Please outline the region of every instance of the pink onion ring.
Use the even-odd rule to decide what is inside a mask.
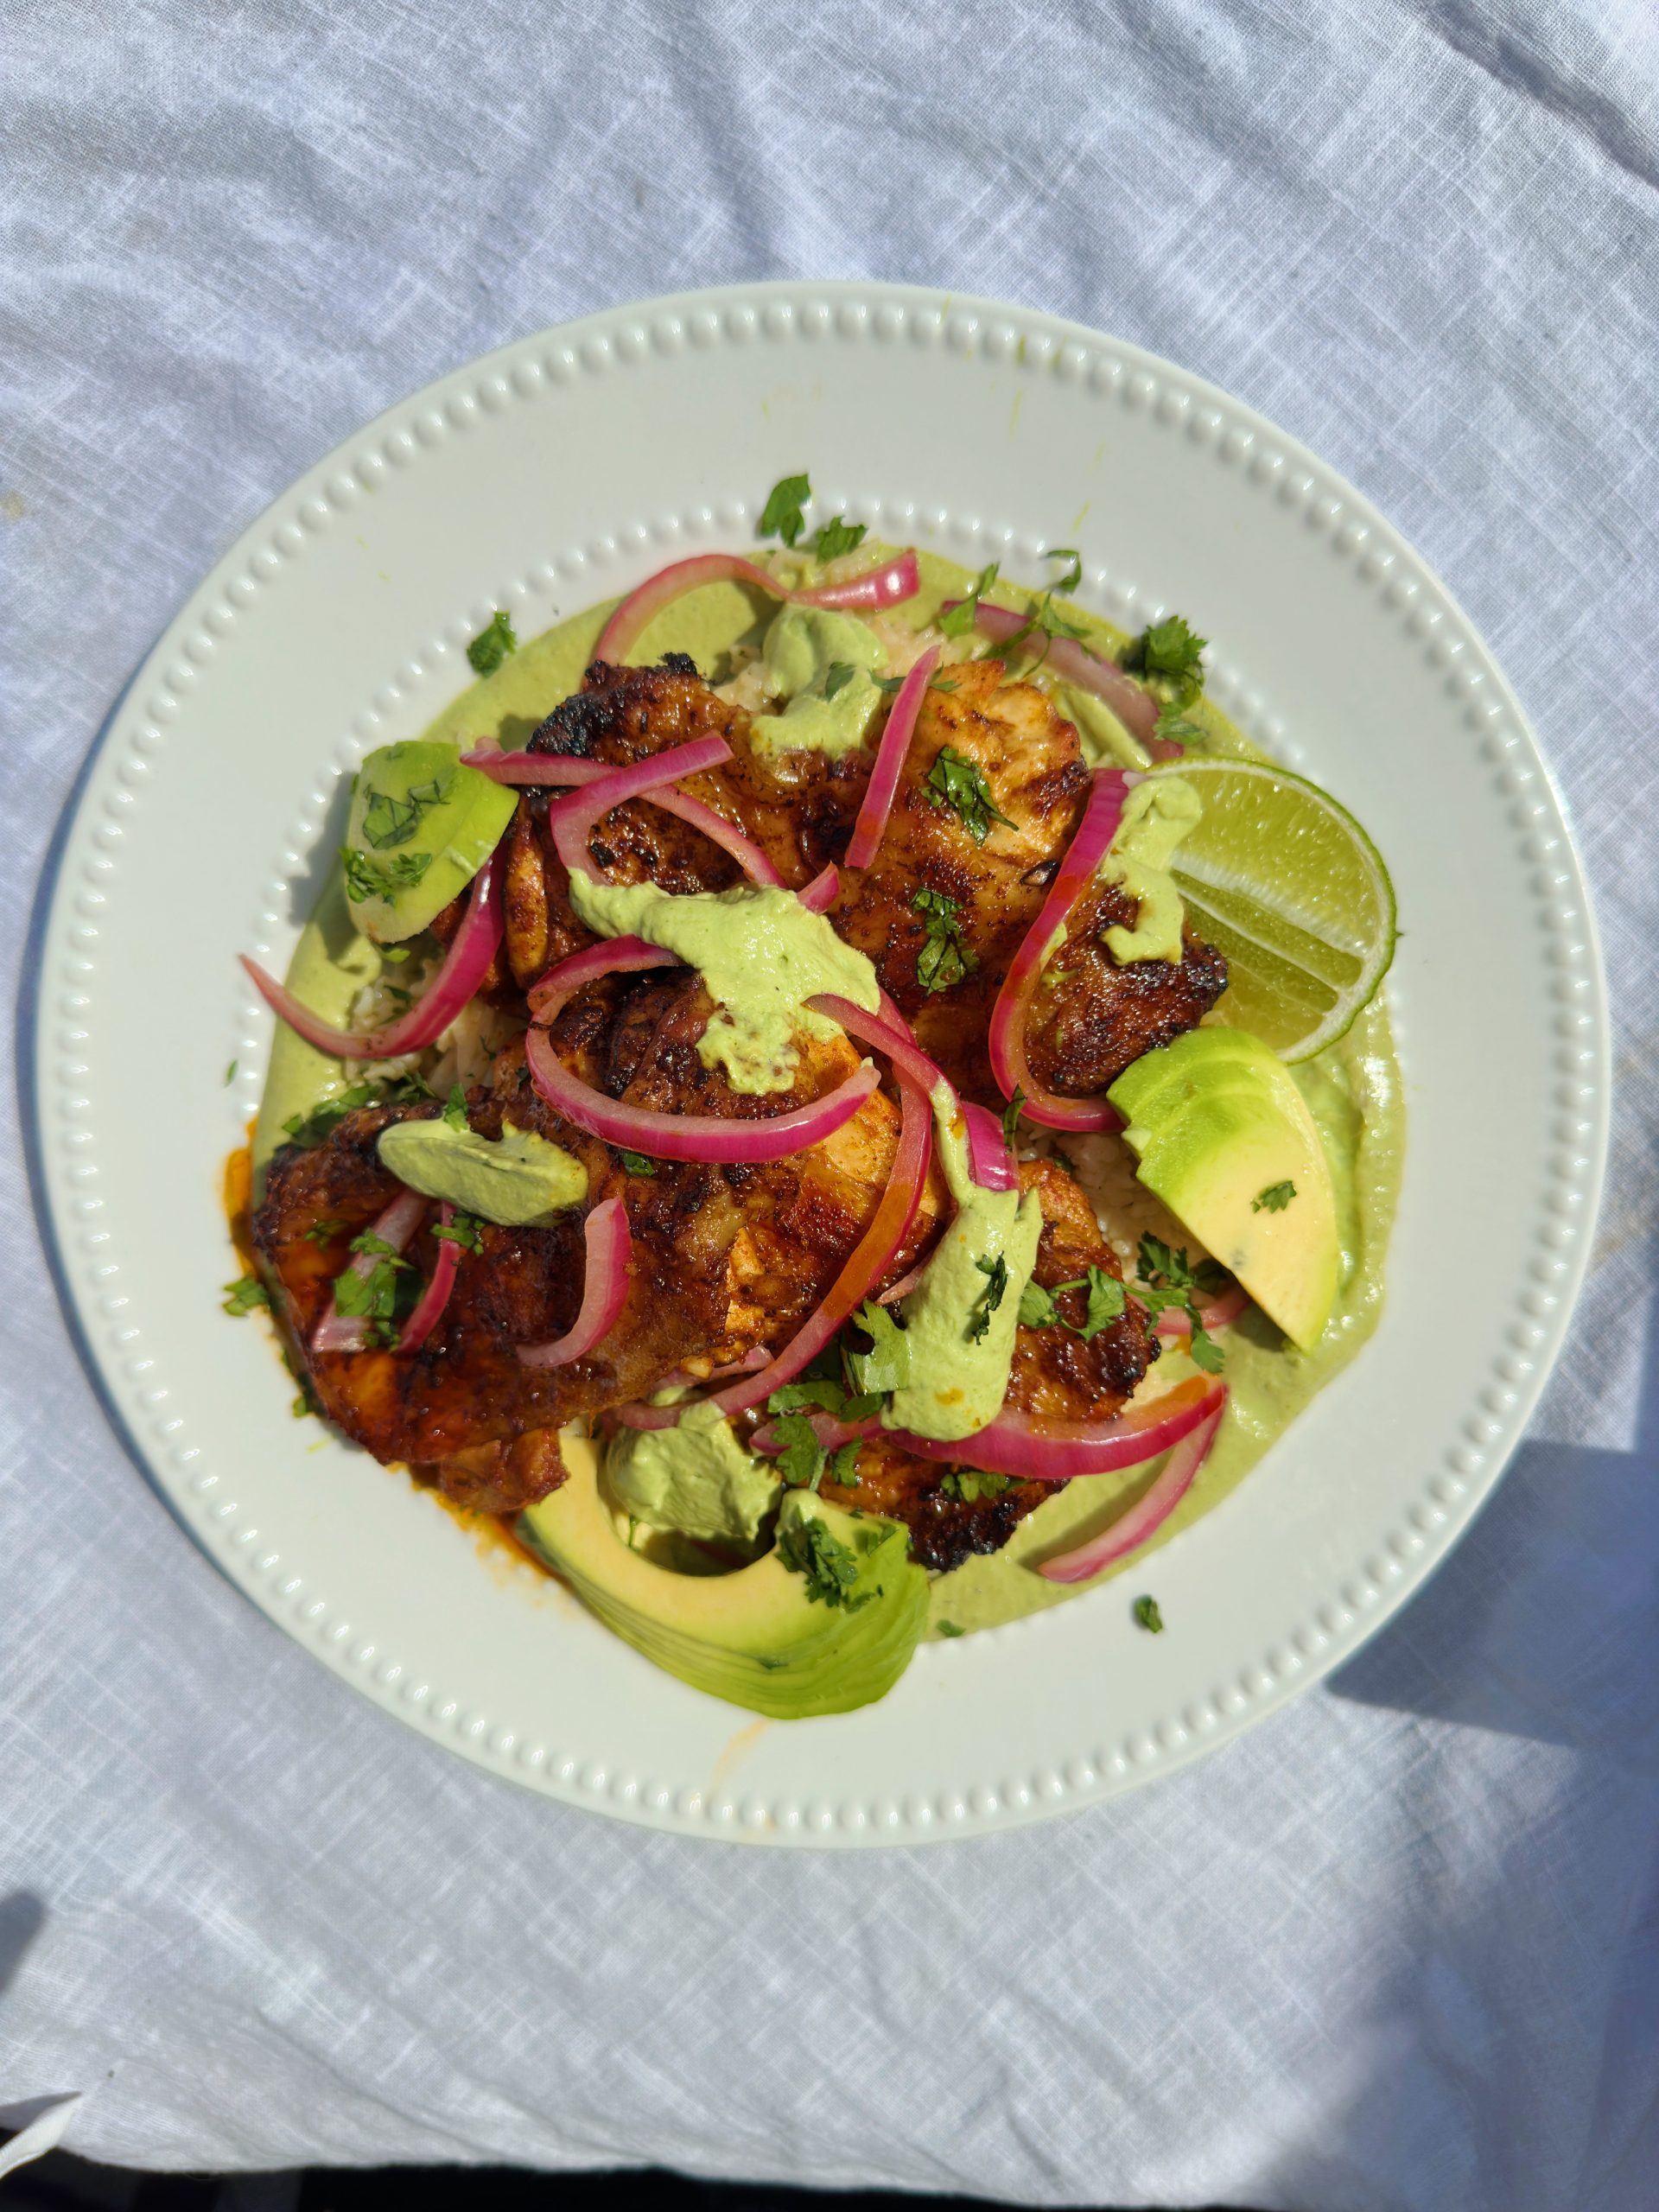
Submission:
[[[911,668],[896,694],[877,751],[874,765],[845,855],[845,864],[851,868],[866,868],[874,859],[887,821],[928,683],[939,663],[941,650],[938,645],[929,648]]]
[[[1018,1187],[1018,1170],[1005,1140],[999,1120],[986,1109],[972,1102],[958,1100],[959,1109],[966,1123],[969,1171],[976,1185],[988,1191],[1004,1192]]]
[[[589,874],[594,864],[588,848],[588,835],[600,818],[622,802],[647,795],[681,777],[718,766],[733,757],[725,739],[713,735],[669,748],[610,772],[549,807],[548,821],[559,856],[569,871]]]
[[[419,1300],[400,1333],[397,1347],[399,1353],[411,1352],[419,1347],[431,1333],[444,1312],[454,1286],[460,1260],[460,1246],[451,1238],[436,1239],[436,1257],[433,1271]],[[448,1201],[441,1203],[439,1226],[448,1228],[453,1224],[455,1209]]]
[[[757,1404],[798,1376],[861,1303],[904,1243],[914,1217],[930,1165],[932,1139],[931,1109],[925,1094],[907,1080],[901,1084],[901,1127],[884,1192],[872,1220],[822,1302],[799,1331],[765,1368],[704,1400],[727,1418]],[[620,1408],[618,1418],[629,1427],[654,1429],[676,1426],[685,1407],[653,1407],[638,1403]]]
[[[637,972],[661,967],[683,965],[678,957],[632,935],[601,941],[556,964],[532,985],[527,997],[533,1020],[543,1026],[550,1024],[570,997],[586,983],[613,973]]]
[[[808,1104],[767,1118],[740,1119],[663,1112],[626,1105],[596,1090],[566,1069],[555,1054],[544,1030],[532,1027],[526,1038],[526,1058],[538,1094],[566,1121],[608,1143],[657,1158],[715,1164],[757,1164],[786,1157],[823,1141],[851,1118],[880,1081],[875,1066],[867,1060],[836,1088]]]
[[[1032,1121],[1048,1127],[1077,1131],[1096,1131],[1120,1127],[1120,1117],[1106,1101],[1067,1100],[1039,1083],[1030,1070],[1026,1052],[1026,1025],[1050,940],[1064,927],[1074,906],[1090,884],[1118,828],[1129,782],[1122,771],[1096,770],[1090,795],[1077,830],[1038,915],[1024,939],[998,994],[988,1032],[989,1058],[998,1084],[1011,1100],[1017,1089],[1024,1093],[1022,1109]]]
[[[476,993],[494,957],[503,932],[501,880],[493,854],[478,874],[467,912],[439,969],[421,1000],[392,1022],[368,1035],[359,1035],[327,1024],[249,957],[243,956],[241,963],[272,1010],[316,1050],[332,1057],[354,1060],[391,1058],[422,1050],[435,1042]]]
[[[1211,1335],[1230,1325],[1248,1306],[1251,1300],[1242,1285],[1235,1283],[1230,1289],[1221,1293],[1212,1299],[1197,1301],[1199,1325]],[[1160,1314],[1155,1326],[1159,1334],[1173,1338],[1189,1336],[1192,1332],[1191,1318],[1185,1307],[1166,1307]]]
[[[828,1450],[850,1440],[880,1434],[914,1456],[1028,1480],[1062,1481],[1113,1472],[1154,1457],[1190,1433],[1225,1402],[1226,1385],[1215,1378],[1195,1376],[1151,1402],[1100,1422],[1043,1421],[1007,1409],[985,1427],[963,1439],[941,1441],[883,1427],[879,1415],[860,1423],[843,1423],[827,1416],[811,1416],[814,1433]],[[779,1448],[769,1426],[758,1430],[751,1442],[763,1454]]]
[[[721,582],[741,582],[795,603],[835,609],[880,610],[912,598],[921,588],[916,553],[907,550],[887,563],[842,582],[791,590],[756,563],[731,554],[695,556],[670,565],[645,582],[622,601],[608,620],[594,649],[594,659],[616,664],[623,659],[652,618],[683,594],[702,586]]]
[[[802,889],[798,895],[802,905],[811,912],[825,913],[839,894],[840,886],[839,871],[834,863],[830,863]]]
[[[1058,636],[1047,641],[1045,662],[1061,679],[1101,700],[1154,759],[1179,755],[1182,747],[1154,734],[1160,710],[1159,700],[1115,663],[1088,650],[1076,640]],[[976,610],[976,627],[993,641],[1005,642],[1027,626],[1028,616],[980,601]],[[1030,632],[1034,639],[1044,633]]]
[[[620,772],[613,765],[561,755],[495,750],[477,750],[463,756],[463,763],[480,769],[497,782],[513,786],[587,786]],[[739,828],[703,801],[673,788],[658,788],[638,794],[647,802],[677,817],[713,840],[735,860],[751,880],[769,887],[783,887],[783,879],[766,853]]]
[[[1078,1548],[1039,1565],[1039,1573],[1052,1581],[1071,1584],[1084,1581],[1145,1543],[1169,1516],[1190,1486],[1214,1443],[1224,1412],[1224,1390],[1222,1399],[1187,1435],[1175,1444],[1162,1471],[1142,1497],[1103,1531]]]
[[[601,1200],[588,1215],[584,1224],[586,1263],[583,1294],[575,1322],[567,1334],[539,1344],[518,1346],[518,1357],[525,1366],[539,1369],[558,1368],[586,1357],[607,1336],[620,1313],[628,1294],[632,1237],[626,1206],[619,1197]]]
[[[955,1107],[956,1093],[943,1073],[917,1044],[902,1016],[884,994],[881,1013],[874,1014],[837,994],[820,994],[805,1001],[810,1009],[833,1020],[857,1039],[889,1057],[898,1075],[929,1096],[943,1084]]]
[[[373,1222],[368,1233],[401,1255],[411,1241],[425,1215],[428,1201],[423,1195],[401,1186],[397,1195]],[[314,1353],[359,1351],[367,1345],[367,1316],[341,1316],[331,1294],[328,1308],[313,1332],[310,1347]],[[355,1255],[346,1271],[365,1280],[385,1255],[366,1251]]]

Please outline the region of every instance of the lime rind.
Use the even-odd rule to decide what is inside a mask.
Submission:
[[[1234,980],[1215,1018],[1255,1029],[1287,1063],[1303,1062],[1340,1039],[1375,995],[1393,960],[1397,934],[1395,899],[1389,871],[1367,833],[1349,810],[1312,781],[1274,765],[1226,757],[1205,761],[1185,758],[1158,772],[1179,774],[1205,797],[1205,787],[1224,776],[1277,795],[1296,859],[1272,849],[1266,827],[1257,834],[1262,864],[1256,867],[1248,817],[1239,817],[1228,837],[1225,811],[1206,804],[1205,818],[1174,861],[1172,872],[1199,932],[1227,957]]]

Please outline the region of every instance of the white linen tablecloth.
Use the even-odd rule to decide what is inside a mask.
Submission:
[[[1239,2204],[1338,2212],[1649,2212],[1659,2199],[1659,1346],[1655,1297],[1659,909],[1659,22],[1649,0],[1031,0],[915,10],[800,0],[616,1],[13,4],[0,24],[0,569],[3,574],[3,945],[20,976],[41,864],[73,775],[118,690],[201,571],[296,472],[406,390],[512,335],[626,298],[735,277],[874,275],[1020,298],[1133,338],[1241,393],[1332,460],[1421,546],[1492,640],[1551,753],[1597,887],[1615,1006],[1621,1118],[1591,1288],[1535,1432],[1484,1517],[1440,1577],[1342,1674],[1219,1754],[1114,1806],[977,1845],[874,1856],[766,1855],[632,1832],[493,1783],[360,1702],[252,1609],[183,1538],[106,1428],[50,1292],[14,1136],[1,1207],[0,2120],[81,2091],[67,2140],[94,2158],[165,2167],[492,2158],[556,2167],[658,2160],[701,2174],[967,2191],[1052,2203]],[[1447,1323],[1482,1290],[1478,1253],[1446,1254]]]

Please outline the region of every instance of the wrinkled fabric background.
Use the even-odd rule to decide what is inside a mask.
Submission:
[[[360,1702],[255,1611],[182,1538],[105,1427],[49,1288],[12,1131],[1,1207],[0,2118],[80,2089],[70,2145],[103,2159],[175,2167],[492,2158],[563,2166],[658,2160],[702,2174],[973,2191],[1049,2203],[1236,2203],[1332,2212],[1649,2212],[1659,2196],[1659,1325],[1655,1314],[1659,830],[1659,23],[1648,0],[1183,0],[885,9],[812,0],[323,4],[14,4],[0,23],[0,562],[3,580],[3,949],[17,989],[46,848],[78,765],[121,686],[200,574],[297,471],[408,389],[505,339],[598,306],[702,283],[780,275],[891,276],[1020,299],[1120,333],[1217,379],[1313,444],[1405,529],[1477,619],[1515,680],[1568,796],[1598,893],[1615,1009],[1619,1121],[1593,1275],[1567,1357],[1515,1468],[1452,1563],[1346,1670],[1225,1751],[1125,1802],[1020,1834],[908,1856],[766,1855],[630,1832],[486,1779]],[[1447,1324],[1482,1290],[1478,1252],[1446,1253]]]

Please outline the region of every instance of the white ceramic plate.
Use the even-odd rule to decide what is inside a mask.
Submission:
[[[65,836],[39,981],[37,1142],[62,1280],[95,1367],[137,1457],[211,1555],[280,1624],[385,1710],[482,1764],[569,1801],[682,1832],[799,1844],[914,1840],[1006,1827],[1120,1791],[1234,1733],[1346,1656],[1442,1558],[1504,1465],[1560,1345],[1586,1252],[1605,1150],[1607,1077],[1604,989],[1586,887],[1548,774],[1503,677],[1444,587],[1352,489],[1259,416],[1179,369],[1077,326],[992,303],[874,286],[785,284],[696,294],[606,314],[511,346],[402,404],[303,477],[222,560],[168,631],[110,721]],[[259,1096],[271,1030],[232,960],[246,948],[281,972],[340,830],[329,814],[365,748],[415,733],[469,679],[463,645],[499,605],[527,635],[693,548],[744,547],[772,481],[804,467],[823,498],[889,536],[1031,575],[1056,540],[1085,549],[1084,601],[1133,627],[1178,606],[1211,639],[1212,695],[1247,732],[1353,806],[1392,866],[1405,933],[1389,982],[1407,1077],[1408,1151],[1387,1313],[1377,1335],[1232,1496],[1160,1555],[1157,1587],[1176,1632],[1149,1638],[1133,1625],[1122,1586],[966,1641],[926,1646],[887,1700],[854,1715],[760,1724],[658,1672],[596,1624],[558,1586],[490,1558],[404,1478],[295,1421],[262,1324],[232,1325],[218,1309],[229,1262],[217,1173]],[[1481,1299],[1449,1287],[1447,1251],[1480,1255]]]

